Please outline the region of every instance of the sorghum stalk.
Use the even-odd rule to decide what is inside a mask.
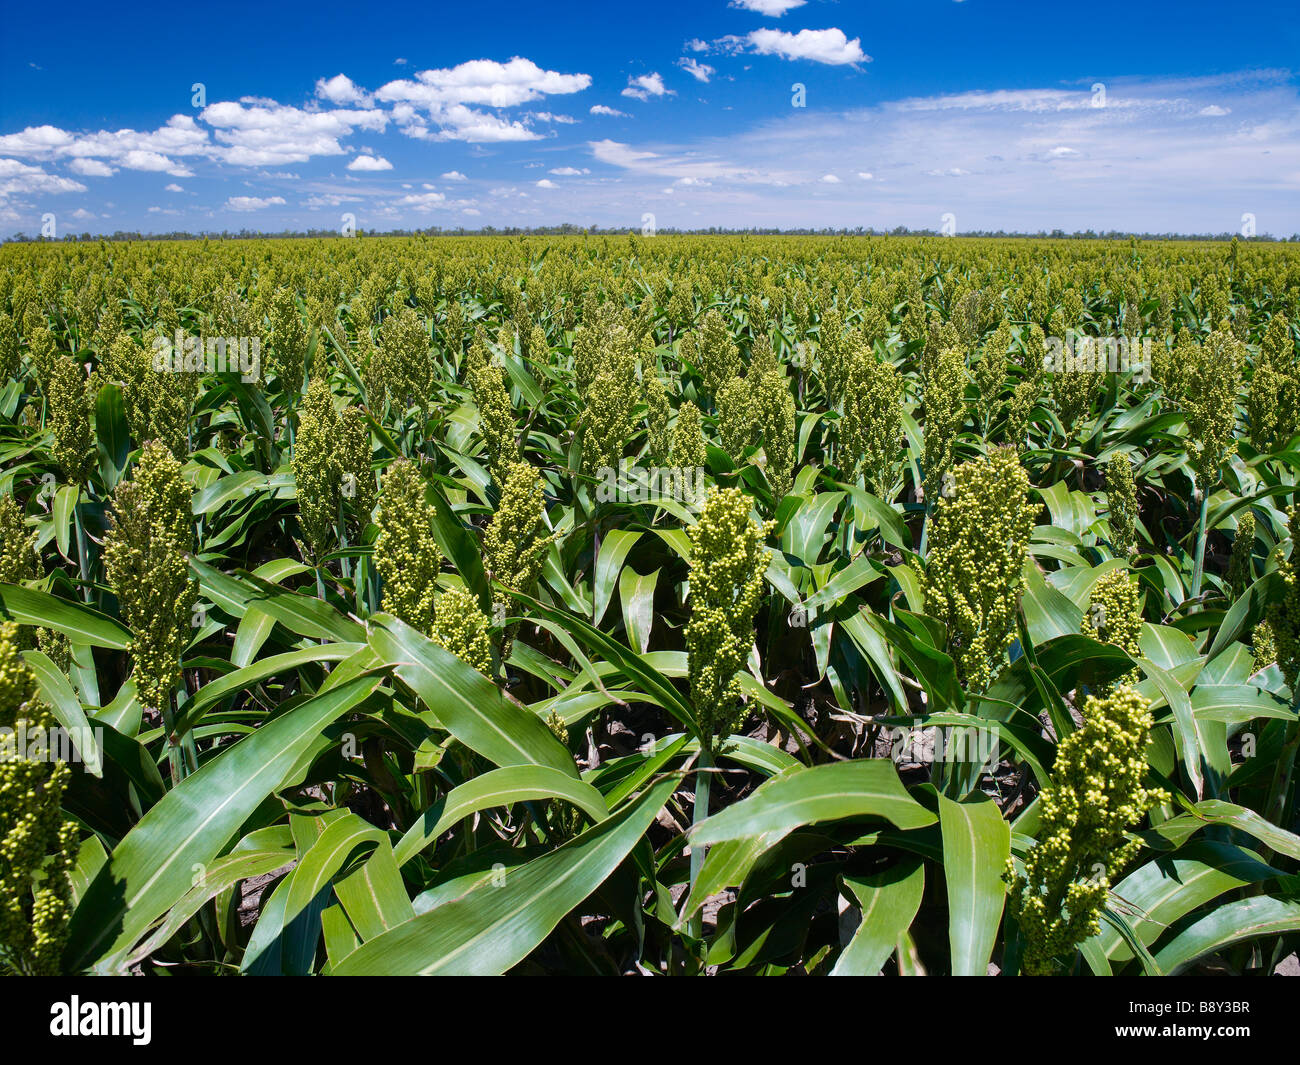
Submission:
[[[44,741],[48,753],[55,719],[37,698],[35,677],[21,655],[18,624],[0,623],[0,729],[6,730],[0,742],[0,973],[28,975],[58,975],[72,907],[69,874],[76,854],[77,832],[74,823],[62,819],[61,798],[71,776],[67,763],[34,756],[33,747]],[[20,737],[28,755],[22,757],[13,741]]]
[[[1041,792],[1039,841],[1025,859],[1025,875],[1019,878],[1009,864],[1006,878],[1012,881],[1010,909],[1016,915],[1025,944],[1021,970],[1029,975],[1046,975],[1054,970],[1054,959],[1100,931],[1098,918],[1113,879],[1141,845],[1136,841],[1125,841],[1125,833],[1154,806],[1169,799],[1164,792],[1143,786],[1147,770],[1145,752],[1152,724],[1150,705],[1133,688],[1122,686],[1104,697],[1089,697],[1084,706],[1082,727],[1059,742],[1051,783]]]
[[[1028,502],[1029,480],[1013,448],[996,447],[987,458],[959,465],[953,472],[951,497],[939,499],[934,513],[932,546],[925,574],[926,609],[947,627],[949,648],[962,684],[974,693],[984,693],[1010,643],[1021,591],[1029,541],[1038,507]]]
[[[1292,718],[1287,726],[1281,751],[1277,760],[1264,813],[1274,825],[1285,828],[1289,823],[1291,783],[1300,742],[1300,537],[1300,506],[1291,506],[1288,511],[1288,525],[1292,542],[1291,555],[1280,569],[1286,588],[1282,600],[1271,605],[1268,616],[1268,626],[1276,648],[1277,662],[1292,693]]]
[[[374,551],[375,565],[383,583],[383,609],[424,634],[431,632],[436,584],[442,557],[434,536],[435,509],[425,499],[425,482],[415,462],[398,458],[384,475],[380,494],[379,529]]]
[[[137,695],[142,706],[163,716],[174,782],[183,774],[179,745],[181,738],[173,733],[172,695],[181,675],[181,656],[189,640],[198,585],[188,574],[189,557],[194,547],[191,520],[192,490],[182,476],[180,465],[164,444],[149,441],[131,478],[120,482],[115,492],[112,522],[105,538],[104,559],[108,581],[118,598],[124,620],[131,631]]]
[[[1139,510],[1131,463],[1126,455],[1117,451],[1108,461],[1105,477],[1107,493],[1108,516],[1111,544],[1117,558],[1126,558],[1131,554],[1134,546],[1136,521]]]
[[[714,755],[742,720],[743,710],[738,676],[754,640],[753,620],[761,599],[770,553],[762,544],[774,525],[751,520],[751,500],[736,488],[714,488],[706,498],[697,523],[691,529],[690,595],[691,611],[685,634],[691,692],[700,728],[700,746],[693,823],[698,825],[708,814],[709,788],[708,778]],[[703,848],[692,844],[690,862],[691,883],[693,889],[703,858]],[[698,935],[698,921],[692,921],[692,934]]]

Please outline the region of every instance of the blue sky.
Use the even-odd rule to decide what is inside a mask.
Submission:
[[[639,228],[648,213],[659,227],[832,226],[939,228],[948,213],[959,229],[1235,232],[1249,213],[1259,233],[1300,233],[1300,24],[1293,3],[1015,3],[990,0],[803,0],[559,3],[482,1],[477,3],[140,4],[127,14],[100,4],[10,5],[0,46],[0,235],[40,232],[42,216],[53,213],[58,232],[338,229],[346,213],[363,229],[576,223]]]

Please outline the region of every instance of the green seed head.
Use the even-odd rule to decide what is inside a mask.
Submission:
[[[973,692],[985,692],[1010,644],[1022,587],[1029,540],[1038,508],[1028,501],[1029,479],[1012,448],[995,448],[987,458],[959,465],[953,471],[951,496],[939,500],[933,513],[925,585],[927,611],[947,626],[949,650],[963,684]]]
[[[696,525],[691,528],[690,602],[691,612],[685,635],[690,683],[694,704],[704,735],[717,748],[742,722],[741,688],[735,674],[742,668],[754,640],[753,620],[762,596],[770,552],[762,545],[774,525],[751,520],[751,500],[736,488],[713,489],[707,497]]]

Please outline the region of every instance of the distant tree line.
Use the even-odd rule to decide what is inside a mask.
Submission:
[[[16,233],[1,243],[47,243],[151,241],[336,238],[345,239],[336,229],[319,229],[268,231],[242,229],[217,231],[149,233],[119,230],[111,234],[68,234],[56,239]],[[1231,232],[1207,233],[1136,233],[1120,230],[1066,232],[1062,230],[1024,232],[1000,230],[965,230],[957,236],[976,238],[1187,241],[1300,242],[1300,233],[1286,237],[1263,234],[1246,237]],[[565,223],[559,225],[531,227],[432,227],[417,229],[394,229],[381,232],[356,230],[356,236],[404,237],[421,236],[488,236],[621,235],[641,232],[637,227],[606,227]],[[656,234],[669,235],[768,236],[884,236],[938,237],[940,231],[899,226],[887,230],[859,226],[834,228],[792,227],[715,227],[684,229],[656,226]]]

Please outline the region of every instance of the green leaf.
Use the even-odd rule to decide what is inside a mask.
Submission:
[[[1003,912],[1006,890],[1002,877],[1010,855],[1010,827],[1002,817],[996,803],[987,797],[975,802],[959,803],[939,795],[939,809],[949,910],[949,940],[953,975],[981,976],[986,974]]]
[[[503,768],[487,772],[455,788],[421,815],[393,849],[398,866],[404,864],[462,819],[482,809],[542,799],[561,798],[576,806],[597,823],[608,815],[605,800],[595,788],[555,769],[539,765],[528,765]]]
[[[71,970],[84,970],[104,955],[130,946],[191,887],[194,864],[210,865],[237,830],[267,796],[284,783],[286,773],[326,726],[363,701],[379,684],[378,678],[361,678],[305,702],[232,745],[179,784],[150,809],[116,848],[87,890],[72,917],[65,962]]]
[[[867,877],[843,876],[844,884],[853,894],[861,910],[861,921],[847,947],[843,950],[829,975],[835,976],[876,976],[897,947],[900,937],[907,932],[921,905],[925,878],[923,863],[913,858],[907,858],[884,871]]]
[[[425,703],[441,725],[465,745],[499,766],[536,764],[550,766],[575,779],[577,772],[570,754],[538,716],[500,691],[490,680],[395,617],[381,613],[371,617],[368,642],[381,661]]]
[[[1282,935],[1300,930],[1300,900],[1261,896],[1227,903],[1195,921],[1184,929],[1156,954],[1156,961],[1167,974],[1174,975],[1199,958],[1228,946],[1267,935]]]
[[[52,629],[69,637],[73,642],[124,651],[129,649],[132,639],[130,631],[114,620],[89,608],[73,602],[57,598],[49,593],[0,583],[0,609],[6,617],[19,623]]]
[[[89,773],[96,777],[102,777],[103,770],[99,746],[87,717],[67,678],[47,656],[37,650],[23,652],[24,658],[36,677],[41,692],[59,724],[64,729]]]
[[[332,969],[338,975],[499,975],[524,959],[570,912],[602,884],[636,846],[677,784],[671,776],[656,783],[634,802],[562,846],[519,867],[501,873],[504,879],[480,881],[459,897],[439,905],[366,943]]]
[[[660,569],[645,575],[639,574],[629,566],[625,566],[620,576],[619,586],[624,624],[628,638],[639,653],[643,654],[648,650],[654,619],[654,597]]]
[[[123,396],[117,384],[111,382],[101,387],[95,401],[96,445],[101,476],[106,491],[111,492],[116,486],[125,468],[130,450],[129,434]]]
[[[267,487],[267,477],[257,470],[247,470],[220,478],[194,495],[191,509],[196,516],[206,515],[218,510],[229,501],[243,498]]]
[[[615,530],[607,534],[600,546],[600,553],[596,563],[593,590],[594,597],[593,624],[599,623],[611,599],[615,585],[627,554],[640,538],[642,533],[623,530]]]
[[[764,782],[751,796],[704,821],[691,832],[691,845],[702,845],[796,828],[804,825],[856,817],[879,816],[902,829],[920,828],[935,822],[936,817],[907,794],[892,762],[882,759],[866,759],[817,766],[783,774]]]

